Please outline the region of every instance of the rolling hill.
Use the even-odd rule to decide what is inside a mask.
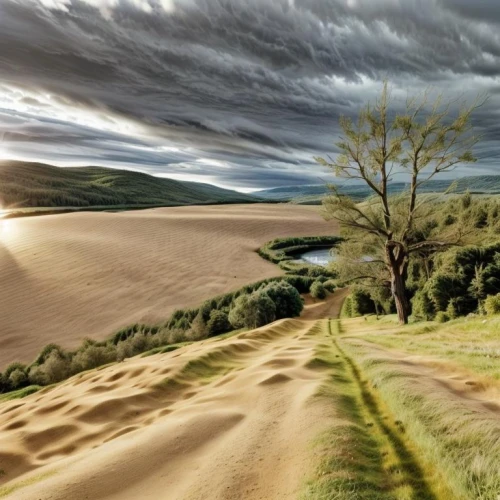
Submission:
[[[420,193],[442,193],[449,189],[453,183],[455,184],[451,192],[456,193],[463,193],[468,190],[473,193],[482,194],[496,194],[500,193],[500,175],[485,175],[483,176],[477,176],[465,177],[455,180],[431,180],[425,185],[421,187]],[[328,188],[325,184],[319,185],[287,186],[257,191],[252,194],[268,201],[289,201],[294,200],[305,204],[310,203],[312,204],[319,203],[322,197],[330,192]],[[363,199],[372,194],[366,186],[362,184],[341,185],[343,181],[338,184],[341,192],[356,199]],[[402,182],[392,182],[389,187],[392,194],[396,194],[408,189],[408,183]]]
[[[258,201],[254,197],[207,184],[186,182],[152,176],[144,173],[132,171],[90,166],[65,168],[39,163],[12,161],[0,161],[0,202],[4,208],[49,207],[134,206],[152,206],[156,205],[171,206],[218,203],[245,203]]]

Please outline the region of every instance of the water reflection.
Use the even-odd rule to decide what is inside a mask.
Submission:
[[[311,250],[303,253],[298,256],[299,261],[322,266],[327,266],[331,262],[336,261],[336,255],[331,253],[331,249],[327,248],[321,249]]]
[[[308,251],[298,255],[297,262],[319,265],[320,266],[326,267],[328,264],[337,260],[337,256],[334,250],[329,248],[324,248],[322,249],[317,249]],[[373,261],[373,257],[369,256],[363,256],[359,261],[365,262],[369,262]]]

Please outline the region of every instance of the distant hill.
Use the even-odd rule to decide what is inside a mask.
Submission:
[[[255,197],[207,184],[176,181],[171,179],[161,178],[138,172],[91,166],[87,167],[65,168],[39,163],[11,161],[0,161],[0,202],[3,208],[47,207],[70,207],[160,205],[172,206],[192,204],[231,203],[245,203],[258,201]]]
[[[431,180],[420,189],[420,193],[442,193],[449,189],[453,182],[455,183],[454,188],[451,192],[456,193],[465,193],[468,189],[471,193],[488,194],[500,194],[500,175],[486,175],[484,176],[476,176],[466,177],[455,180]],[[300,203],[319,203],[322,197],[331,192],[326,185],[305,185],[303,186],[289,186],[257,191],[252,194],[267,201],[296,201]],[[342,185],[342,181],[338,183],[339,191],[356,199],[363,199],[373,194],[367,187],[361,184]],[[389,185],[389,189],[392,194],[396,194],[404,191],[409,188],[409,183],[395,182]]]

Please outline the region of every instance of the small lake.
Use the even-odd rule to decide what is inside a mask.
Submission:
[[[331,254],[331,249],[329,248],[310,250],[300,254],[298,254],[296,260],[299,262],[303,262],[323,266],[327,266],[331,262],[336,260],[335,254]]]
[[[301,263],[305,263],[317,265],[326,267],[329,263],[334,262],[337,258],[335,252],[332,253],[330,248],[318,248],[320,249],[310,250],[296,255],[296,262]],[[373,260],[373,257],[369,256],[363,256],[359,261],[369,262]]]

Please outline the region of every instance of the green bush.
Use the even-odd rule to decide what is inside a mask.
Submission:
[[[232,330],[231,324],[229,321],[228,314],[221,310],[212,310],[210,314],[209,320],[207,324],[207,332],[208,336],[213,336],[228,332]]]
[[[354,289],[344,302],[341,313],[342,317],[355,317],[362,316],[366,314],[372,314],[376,312],[375,303],[368,293],[359,289]]]
[[[352,306],[352,311],[353,317],[362,316],[366,314],[372,314],[376,312],[375,308],[375,304],[370,295],[366,292],[360,289],[354,289],[351,294]]]
[[[45,356],[38,356],[37,361],[43,360],[43,362],[34,365],[30,368],[29,375],[30,383],[36,385],[48,385],[59,382],[67,378],[70,374],[71,363],[68,357],[64,355],[64,353],[60,347],[56,345],[56,348],[47,349],[48,354]]]
[[[186,340],[186,331],[179,329],[162,329],[155,337],[156,347],[162,346],[166,346],[172,344],[176,344],[182,342]]]
[[[315,281],[312,285],[310,289],[311,296],[314,298],[322,300],[326,298],[327,293],[325,288],[322,282],[318,281]]]
[[[324,267],[320,266],[311,266],[308,272],[308,276],[315,278],[322,278],[325,282],[328,278],[328,277],[324,275],[329,273],[328,272]]]
[[[484,304],[484,308],[487,314],[489,315],[493,315],[500,314],[500,292],[499,294],[493,295],[488,296],[485,300]]]
[[[440,323],[444,323],[450,321],[450,317],[449,317],[448,313],[447,313],[443,311],[438,311],[435,317],[435,320]]]
[[[81,348],[73,355],[71,366],[71,372],[75,373],[99,367],[117,360],[117,352],[115,347],[109,344],[105,345],[99,345],[98,343],[91,340],[86,340]]]
[[[35,360],[33,364],[35,365],[39,365],[43,364],[46,360],[54,351],[58,353],[61,357],[65,357],[65,353],[63,348],[57,344],[51,343],[44,347]]]
[[[448,304],[447,308],[446,309],[446,313],[451,321],[451,319],[456,319],[459,315],[459,309],[458,305],[460,301],[456,299],[451,299]]]
[[[3,373],[0,372],[0,393],[4,393],[10,390],[8,380]]]
[[[267,294],[274,303],[275,307],[275,319],[289,318],[298,316],[301,314],[303,307],[303,302],[298,290],[285,281],[279,281],[265,285],[258,290],[266,294]]]
[[[245,327],[248,328],[256,328],[270,323],[275,320],[276,308],[275,304],[265,292],[255,292],[249,295],[243,295],[237,298],[229,314],[229,320],[234,328],[240,328]]]
[[[418,290],[415,294],[412,300],[412,314],[415,319],[419,321],[429,321],[434,318],[435,312],[434,304],[428,296],[423,290]]]
[[[26,371],[20,368],[16,368],[10,372],[8,378],[8,382],[11,390],[16,390],[29,385],[29,380]]]
[[[352,298],[349,296],[344,300],[341,311],[341,317],[351,318],[354,316],[353,313]]]
[[[26,365],[16,362],[9,365],[5,370],[3,376],[3,382],[5,385],[5,390],[8,391],[15,390],[29,385],[29,383]]]
[[[449,302],[453,297],[454,291],[458,285],[458,278],[451,274],[438,272],[429,280],[427,282],[424,288],[424,292],[433,303],[433,308],[437,311],[445,311]]]
[[[500,243],[484,246],[470,246],[451,250],[440,255],[435,258],[433,275],[425,284],[423,289],[432,301],[436,311],[446,311],[451,300],[453,302],[454,314],[459,316],[478,311],[482,302],[486,296],[500,294]]]
[[[296,289],[300,293],[309,293],[311,285],[315,281],[314,278],[307,276],[293,276],[285,276],[279,279],[283,279]],[[271,280],[274,281],[276,280]]]
[[[190,333],[191,339],[196,339],[200,340],[205,338],[209,335],[207,323],[210,318],[211,310],[207,314],[207,310],[200,309],[198,313],[194,319],[191,324]]]
[[[135,324],[128,327],[122,329],[115,333],[112,338],[113,343],[116,345],[118,342],[127,340],[127,339],[132,337],[138,333],[148,328],[150,328],[145,325]]]

